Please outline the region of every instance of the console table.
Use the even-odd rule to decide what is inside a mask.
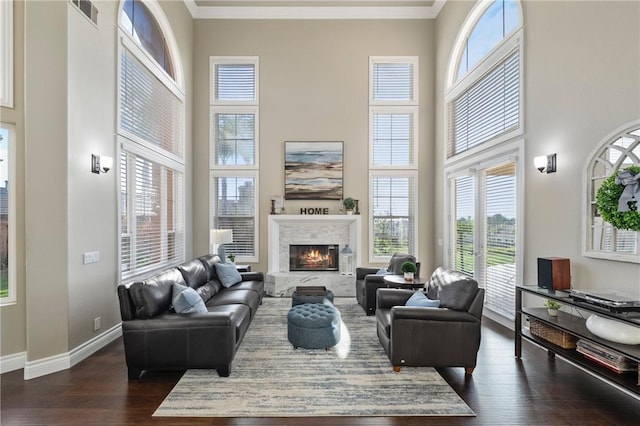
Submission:
[[[550,290],[533,286],[516,286],[515,356],[520,359],[522,347],[522,339],[526,339],[547,350],[549,357],[559,356],[573,364],[629,394],[640,399],[640,379],[638,373],[627,373],[619,374],[588,359],[574,349],[564,349],[548,341],[533,335],[523,327],[523,318],[533,318],[555,328],[578,338],[594,342],[616,351],[636,362],[640,363],[640,345],[626,345],[613,342],[595,336],[586,327],[586,318],[592,314],[640,327],[640,313],[611,313],[607,309],[586,303],[572,300],[568,292],[556,290]],[[546,308],[523,307],[523,294],[532,295],[539,298],[555,300],[565,306],[580,310],[581,316],[573,315],[563,312],[559,312],[557,317],[549,316]]]

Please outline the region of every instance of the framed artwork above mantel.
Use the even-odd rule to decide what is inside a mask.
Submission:
[[[290,200],[341,200],[343,196],[343,142],[339,141],[327,142],[320,141],[316,142],[285,141],[285,199]]]

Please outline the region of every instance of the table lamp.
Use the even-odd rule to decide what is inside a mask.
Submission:
[[[230,229],[210,229],[210,243],[217,246],[217,253],[220,258],[222,263],[226,263],[226,256],[225,251],[224,244],[231,243],[233,242],[233,231]]]

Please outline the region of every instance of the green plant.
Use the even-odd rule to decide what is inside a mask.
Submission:
[[[227,257],[230,261],[230,262],[234,262],[235,261],[235,257],[237,257],[233,254],[228,254]]]
[[[553,300],[547,300],[544,305],[546,307],[549,309],[556,310],[560,309],[562,305],[559,303]]]
[[[355,207],[356,203],[354,199],[350,197],[343,199],[343,204],[346,210],[353,210]]]
[[[638,201],[629,202],[629,211],[623,212],[618,212],[618,204],[620,196],[624,189],[623,185],[615,183],[616,173],[604,180],[597,193],[596,200],[596,204],[598,211],[603,219],[618,229],[625,230],[640,231],[640,211],[638,211]],[[634,176],[640,173],[640,166],[629,166],[623,170],[631,172]]]
[[[406,273],[408,272],[412,273],[416,273],[417,271],[417,267],[415,263],[411,262],[404,262],[401,266],[402,271]]]

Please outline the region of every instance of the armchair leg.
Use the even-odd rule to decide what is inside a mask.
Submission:
[[[475,368],[476,367],[465,367],[465,374],[471,376]]]
[[[401,366],[393,366],[393,370],[395,373],[399,373],[401,369]]]

